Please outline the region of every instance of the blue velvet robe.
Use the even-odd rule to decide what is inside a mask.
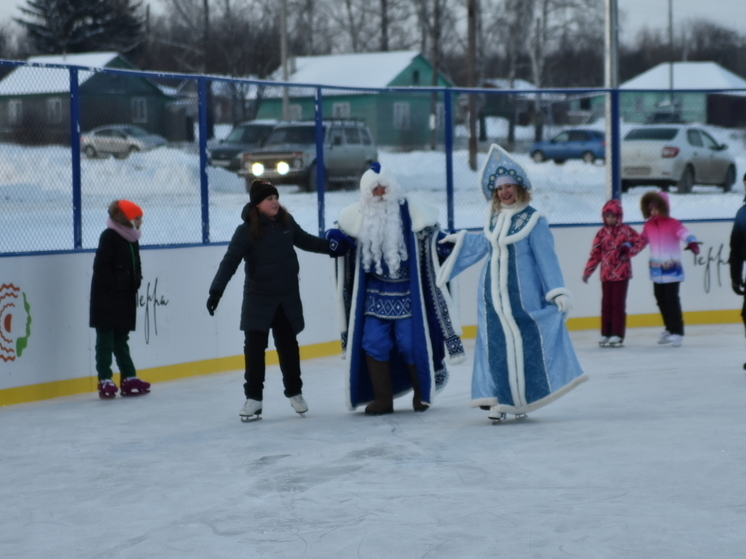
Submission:
[[[460,335],[460,326],[452,322],[451,301],[449,290],[436,286],[436,275],[442,255],[450,251],[436,241],[444,237],[437,223],[437,209],[416,197],[409,196],[400,209],[410,263],[409,286],[412,303],[413,336],[417,350],[416,363],[422,402],[432,406],[435,395],[444,388],[448,380],[446,363],[455,364],[463,361],[465,357]],[[348,365],[346,372],[346,401],[349,411],[373,401],[374,396],[362,345],[366,287],[366,276],[358,250],[351,250],[345,257],[337,259],[337,285],[343,353]],[[413,389],[406,364],[396,350],[391,352],[390,361],[394,398],[408,394]],[[343,209],[338,220],[339,229],[356,239],[361,223],[361,214],[357,203]]]
[[[472,382],[472,406],[498,406],[498,411],[513,414],[528,413],[549,403],[587,379],[580,366],[566,328],[563,313],[551,302],[556,295],[569,293],[565,288],[551,233],[545,219],[533,207],[524,205],[504,209],[496,215],[491,215],[482,235],[460,232],[453,251],[439,273],[438,284],[442,285],[470,266],[488,256],[481,273],[478,288],[477,334]]]

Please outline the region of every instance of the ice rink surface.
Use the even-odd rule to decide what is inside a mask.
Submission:
[[[100,401],[94,393],[0,409],[0,557],[17,559],[160,558],[478,559],[496,557],[515,559],[587,558],[662,559],[743,558],[746,554],[746,379],[746,343],[741,325],[689,326],[682,348],[656,345],[658,329],[630,329],[624,349],[599,349],[595,330],[571,333],[589,382],[524,420],[492,425],[484,411],[468,408],[472,360],[451,368],[451,381],[426,414],[413,413],[409,396],[396,400],[394,415],[375,418],[345,411],[342,364],[339,357],[303,361],[304,394],[311,408],[305,419],[296,415],[283,395],[278,367],[269,367],[262,421],[244,424],[237,417],[243,399],[241,371],[157,384],[146,397]]]

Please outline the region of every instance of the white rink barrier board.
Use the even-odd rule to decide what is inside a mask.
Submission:
[[[0,257],[0,406],[96,390],[93,329],[88,327],[89,295],[94,252]],[[241,265],[225,292],[214,317],[210,317],[205,307],[209,286],[226,249],[226,244],[180,248],[141,250],[144,278],[138,300],[137,330],[130,335],[130,348],[140,376],[154,382],[243,368],[243,334],[239,329],[244,273]],[[702,243],[700,256],[684,251],[685,280],[680,293],[686,323],[738,323],[743,300],[731,291],[727,260],[731,222],[715,221],[685,223]],[[300,280],[306,328],[299,336],[303,359],[341,353],[334,293],[334,266],[331,257],[297,251],[301,267]],[[598,226],[552,227],[567,287],[572,291],[574,306],[567,324],[572,329],[599,328],[601,286],[597,269],[587,285],[580,281]],[[661,325],[647,268],[648,253],[648,248],[633,259],[633,274],[627,298],[628,327]],[[474,337],[476,318],[476,285],[481,263],[460,276],[454,285],[465,337]],[[274,352],[269,352],[268,363],[277,363]]]

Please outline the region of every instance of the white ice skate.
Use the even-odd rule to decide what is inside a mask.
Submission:
[[[244,405],[239,413],[242,422],[247,422],[254,421],[262,419],[261,415],[262,411],[262,401],[259,401],[251,399],[247,399]]]
[[[305,414],[308,410],[308,406],[301,393],[297,395],[289,398],[288,398],[292,407],[301,417],[305,417]]]
[[[599,346],[601,347],[605,347],[609,344],[610,338],[607,336],[602,336],[599,340]]]
[[[608,346],[612,347],[623,347],[623,340],[624,339],[619,336],[613,336],[609,338]]]
[[[665,330],[659,335],[657,343],[660,344],[664,344],[671,343],[671,333],[666,330]]]
[[[671,334],[669,340],[670,338],[670,342],[673,347],[680,347],[682,344],[683,337],[680,335],[675,334]]]
[[[488,419],[492,420],[493,426],[501,422],[506,418],[506,414],[498,410],[498,406],[492,406],[488,415]]]

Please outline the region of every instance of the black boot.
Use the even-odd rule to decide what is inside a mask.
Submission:
[[[365,415],[381,415],[393,413],[393,395],[389,363],[388,361],[378,361],[366,354],[366,360],[368,371],[373,389],[375,399],[365,408]]]
[[[416,366],[412,364],[413,365],[407,365],[409,370],[413,391],[413,397],[412,404],[415,412],[425,412],[429,407],[429,405],[422,402],[418,376]]]

